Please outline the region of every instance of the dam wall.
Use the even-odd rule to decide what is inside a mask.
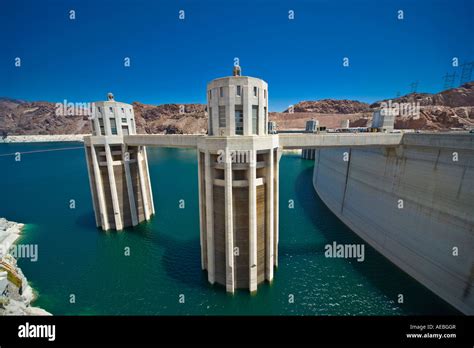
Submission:
[[[316,150],[313,178],[313,185],[318,195],[335,215],[366,242],[408,274],[463,313],[473,315],[474,309],[474,134],[405,134],[399,146],[380,148],[373,147],[361,148],[332,148]],[[403,284],[400,284],[400,293],[403,293]]]

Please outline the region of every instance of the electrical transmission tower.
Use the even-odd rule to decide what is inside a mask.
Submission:
[[[454,87],[454,84],[456,76],[456,72],[455,72],[451,74],[446,73],[446,74],[444,77],[444,90],[450,89]]]
[[[409,86],[411,87],[411,93],[416,93],[417,91],[418,85],[418,81],[414,81],[416,82],[412,82]]]
[[[470,82],[471,80],[472,71],[474,66],[474,62],[467,62],[469,63],[464,63],[462,66],[462,70],[461,74],[460,83],[461,85],[465,83]]]

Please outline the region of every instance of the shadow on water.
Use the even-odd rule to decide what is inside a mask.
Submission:
[[[128,233],[132,233],[148,240],[158,248],[163,250],[162,263],[167,276],[172,279],[178,282],[194,288],[201,288],[207,285],[207,273],[201,269],[200,243],[199,238],[195,238],[183,240],[172,238],[159,230],[155,226],[151,232],[149,228],[128,229]]]
[[[462,314],[388,260],[345,225],[325,204],[319,197],[313,187],[312,179],[314,166],[301,171],[295,182],[295,190],[297,199],[304,213],[327,240],[328,245],[334,241],[339,244],[365,244],[365,261],[359,262],[355,259],[347,261],[353,268],[375,287],[395,301],[400,293],[404,293],[405,305],[394,302],[394,306],[400,306],[408,314],[412,313],[437,314]],[[320,246],[317,250],[324,250],[324,246]]]

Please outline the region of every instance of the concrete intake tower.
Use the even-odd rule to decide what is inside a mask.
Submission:
[[[86,156],[96,222],[97,226],[105,230],[112,229],[121,230],[126,227],[134,226],[143,221],[149,219],[154,212],[154,208],[146,152],[146,148],[142,146],[129,146],[123,141],[124,136],[136,134],[134,114],[132,105],[116,102],[110,92],[107,101],[93,102],[92,119],[92,135],[85,144]]]
[[[238,288],[248,289],[252,292],[257,290],[257,285],[265,280],[272,281],[274,268],[278,263],[278,167],[280,155],[277,135],[268,135],[267,129],[268,113],[268,84],[260,79],[240,75],[240,67],[235,67],[233,76],[214,80],[207,85],[208,114],[208,136],[199,138],[197,143],[198,153],[202,267],[207,270],[209,282],[225,285],[228,292],[233,292]]]

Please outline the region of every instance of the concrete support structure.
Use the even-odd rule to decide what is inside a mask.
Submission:
[[[278,229],[275,225],[278,221],[275,215],[277,201],[275,191],[277,185],[278,135],[267,135],[267,108],[268,102],[267,85],[263,80],[237,75],[212,81],[208,86],[209,136],[197,138],[199,178],[201,235],[201,249],[203,268],[207,269],[209,282],[224,285],[229,293],[239,289],[248,289],[252,292],[256,291],[259,284],[266,280],[271,281],[273,277],[273,269],[277,262],[275,249]]]
[[[306,123],[305,133],[317,133],[318,131],[319,125],[319,121],[317,120],[311,119],[306,122]],[[302,149],[301,156],[303,159],[314,160],[315,156],[315,151],[317,151],[313,148],[309,148],[307,149]]]
[[[340,128],[342,129],[346,129],[350,127],[350,120],[346,119],[348,120],[342,120],[341,123]]]
[[[107,101],[94,103],[92,122],[93,135],[85,143],[85,147],[89,178],[97,226],[105,230],[111,229],[120,230],[127,227],[136,225],[143,220],[148,220],[154,212],[149,174],[145,147],[128,145],[124,141],[124,136],[135,135],[135,123],[132,105],[116,102],[110,93]]]
[[[205,208],[206,224],[206,234],[205,238],[207,242],[207,263],[206,267],[208,274],[208,279],[211,284],[214,284],[215,280],[214,243],[214,232],[213,191],[213,183],[214,179],[213,170],[214,170],[211,164],[211,156],[209,151],[205,151],[205,160],[204,164],[205,168],[204,170],[205,174],[205,200],[206,204]],[[201,215],[204,208],[200,207]],[[200,233],[203,233],[202,229]],[[202,248],[201,250],[202,254],[203,252]]]
[[[373,114],[372,122],[371,127],[376,128],[383,132],[389,132],[394,129],[394,125],[395,117],[399,115],[396,114],[396,110],[389,108],[381,108],[383,109],[376,110]]]

